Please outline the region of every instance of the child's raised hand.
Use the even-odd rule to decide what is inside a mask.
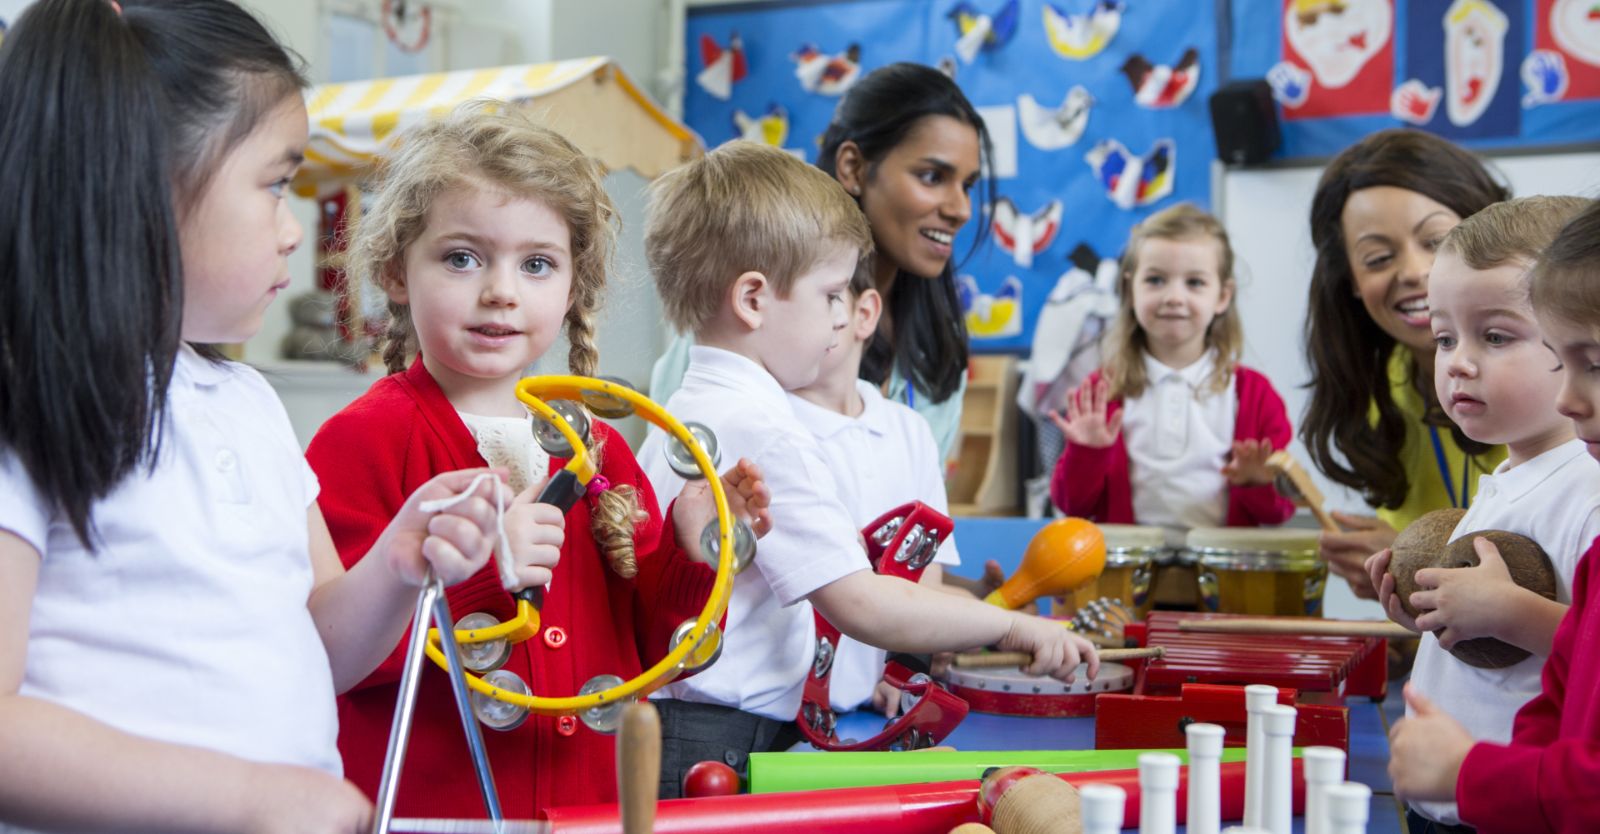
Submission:
[[[1465,727],[1437,707],[1407,684],[1404,691],[1405,699],[1413,714],[1396,723],[1390,734],[1389,774],[1397,797],[1405,800],[1448,801],[1455,799],[1455,788],[1461,765],[1474,743]]]
[[[735,517],[747,521],[758,538],[764,536],[772,527],[770,514],[771,494],[757,465],[747,459],[742,459],[721,475],[724,491],[730,510]],[[714,564],[709,555],[700,552],[699,538],[702,529],[716,517],[714,498],[706,481],[694,481],[685,485],[671,509],[678,545],[703,561]]]
[[[507,476],[506,471],[480,468],[443,473],[430,480],[411,495],[379,538],[374,548],[397,577],[407,584],[421,586],[429,568],[447,586],[471,577],[486,563],[496,543],[495,480],[487,475]],[[444,501],[457,497],[470,487],[471,493],[436,511],[425,510],[422,505],[435,501]]]
[[[1099,673],[1099,659],[1092,644],[1083,637],[1067,628],[1063,623],[1013,611],[1014,620],[1006,635],[998,645],[1002,650],[1027,652],[1033,656],[1033,662],[1025,668],[1029,674],[1050,676],[1068,682],[1074,681],[1076,667],[1083,663],[1088,663],[1087,676],[1092,681]]]
[[[363,834],[370,830],[373,807],[360,790],[348,781],[315,769],[297,766],[260,764],[251,766],[250,791],[242,792],[245,830],[251,834]]]
[[[1365,563],[1365,569],[1373,587],[1377,589],[1378,599],[1383,606],[1388,617],[1394,622],[1414,631],[1419,631],[1416,622],[1404,609],[1395,590],[1395,579],[1387,572],[1392,556],[1392,549],[1386,548],[1369,557]]]
[[[1111,446],[1118,437],[1122,423],[1123,412],[1119,411],[1108,418],[1109,382],[1100,378],[1092,383],[1087,381],[1076,388],[1067,396],[1067,408],[1065,418],[1057,411],[1048,411],[1046,415],[1072,444],[1093,448],[1105,448]]]
[[[1436,631],[1440,646],[1448,650],[1459,641],[1488,636],[1500,636],[1504,629],[1499,616],[1507,610],[1507,594],[1528,593],[1514,582],[1496,546],[1486,538],[1478,537],[1472,542],[1480,560],[1479,566],[1459,568],[1429,568],[1417,571],[1415,581],[1421,590],[1412,594],[1410,600],[1414,608],[1425,611],[1417,617],[1415,624],[1420,631]]]
[[[524,588],[543,586],[551,581],[554,567],[559,563],[564,537],[565,517],[558,507],[536,500],[548,482],[548,478],[524,490],[513,499],[504,516],[504,524],[511,552],[502,556],[502,584],[512,593]]]
[[[1267,460],[1275,451],[1269,439],[1248,439],[1234,442],[1229,460],[1223,465],[1221,472],[1230,484],[1236,486],[1253,486],[1268,485],[1274,482],[1274,471],[1266,464]]]

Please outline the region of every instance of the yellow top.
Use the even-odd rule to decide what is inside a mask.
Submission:
[[[1448,429],[1431,427],[1423,422],[1425,403],[1413,380],[1414,365],[1406,347],[1397,346],[1391,356],[1388,367],[1392,399],[1407,419],[1406,434],[1399,458],[1408,475],[1409,488],[1404,502],[1396,509],[1378,509],[1377,516],[1397,530],[1402,530],[1413,521],[1430,511],[1451,507],[1466,507],[1476,494],[1479,475],[1492,470],[1507,457],[1505,446],[1495,446],[1480,456],[1468,457],[1456,444],[1453,435]],[[1442,474],[1446,468],[1449,474],[1448,485]],[[1441,466],[1441,454],[1446,465]]]

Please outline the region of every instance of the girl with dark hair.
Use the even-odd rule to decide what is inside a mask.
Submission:
[[[340,775],[334,693],[366,677],[400,638],[427,570],[450,583],[473,574],[489,558],[495,510],[480,494],[434,516],[417,504],[467,489],[476,472],[442,474],[412,495],[360,565],[345,573],[316,504],[317,489],[281,404],[260,375],[201,346],[245,341],[260,328],[262,311],[288,282],[286,260],[303,236],[284,199],[308,139],[302,76],[294,60],[253,17],[227,0],[40,0],[22,15],[0,49],[0,164],[8,173],[12,199],[0,202],[0,502],[0,810],[0,830],[365,831],[371,805]]]
[[[1438,244],[1461,220],[1511,195],[1473,154],[1431,134],[1406,128],[1376,132],[1342,152],[1323,172],[1313,199],[1309,225],[1316,252],[1305,331],[1312,397],[1301,426],[1301,436],[1315,465],[1333,481],[1360,491],[1377,512],[1377,518],[1334,514],[1347,533],[1322,535],[1322,555],[1359,597],[1376,598],[1362,564],[1368,556],[1389,546],[1399,530],[1430,510],[1469,506],[1478,475],[1492,471],[1505,457],[1504,447],[1477,443],[1464,436],[1439,407],[1432,382],[1435,349],[1427,304],[1428,275]]]
[[[943,459],[949,460],[958,432],[968,358],[967,335],[954,281],[953,240],[972,216],[971,192],[991,156],[989,135],[980,116],[953,80],[935,68],[904,62],[884,66],[864,76],[843,98],[822,140],[816,165],[836,179],[856,198],[871,225],[875,249],[873,282],[886,301],[883,316],[861,362],[861,378],[883,387],[886,397],[910,405],[930,422]],[[677,387],[687,364],[687,339],[680,339],[658,363],[652,377],[651,396],[662,402]],[[973,250],[987,237],[987,223],[981,224]],[[983,195],[980,205],[992,204],[992,194]]]

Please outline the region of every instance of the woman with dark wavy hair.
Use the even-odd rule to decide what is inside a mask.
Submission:
[[[1503,447],[1482,445],[1464,436],[1439,407],[1433,385],[1434,351],[1426,295],[1435,250],[1446,234],[1463,219],[1511,195],[1476,156],[1443,139],[1414,129],[1391,129],[1372,134],[1339,154],[1324,171],[1313,198],[1309,224],[1316,251],[1305,331],[1312,397],[1301,425],[1301,436],[1315,465],[1332,480],[1361,492],[1377,517],[1334,514],[1347,533],[1322,535],[1322,552],[1333,572],[1345,578],[1358,597],[1376,597],[1361,564],[1370,554],[1389,546],[1399,530],[1430,510],[1469,505],[1479,474],[1491,471],[1506,455]]]
[[[859,203],[871,226],[874,240],[873,280],[886,302],[882,320],[863,358],[860,377],[882,387],[886,397],[907,404],[928,419],[944,459],[950,459],[958,432],[968,359],[967,334],[954,279],[953,240],[974,214],[971,193],[991,155],[990,137],[979,114],[952,79],[932,67],[903,61],[873,70],[854,85],[839,105],[821,142],[816,165],[839,181]],[[663,402],[679,385],[687,362],[687,338],[677,340],[657,364],[652,376],[651,397]],[[987,224],[981,220],[973,250],[987,237]],[[978,199],[979,208],[993,203],[988,192]],[[986,192],[992,190],[992,181],[983,180]]]

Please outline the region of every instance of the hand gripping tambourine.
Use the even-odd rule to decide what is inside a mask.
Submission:
[[[880,733],[864,741],[841,741],[834,730],[837,717],[831,707],[829,693],[832,668],[841,632],[819,612],[815,612],[817,643],[813,667],[806,680],[797,722],[802,735],[816,748],[832,751],[912,749],[934,746],[951,732],[968,713],[967,703],[932,680],[926,673],[916,673],[890,656],[883,679],[902,691],[903,714],[889,721]],[[921,502],[912,502],[885,513],[862,530],[874,571],[916,582],[953,526],[951,520]]]
[[[573,696],[535,696],[518,676],[499,667],[509,656],[509,646],[537,635],[542,589],[530,588],[517,593],[517,615],[503,624],[480,612],[453,624],[442,584],[430,574],[419,595],[411,634],[420,634],[431,618],[436,627],[427,630],[427,640],[413,640],[408,651],[378,799],[375,831],[387,832],[411,721],[423,653],[448,672],[490,819],[502,819],[477,719],[498,729],[512,729],[529,714],[576,715],[594,731],[614,732],[624,707],[669,683],[679,674],[714,662],[720,650],[721,636],[717,623],[726,609],[734,575],[754,558],[755,536],[747,524],[732,517],[719,475],[715,436],[704,426],[682,423],[621,380],[572,376],[540,376],[521,380],[516,395],[535,417],[534,435],[551,457],[571,456],[567,464],[552,476],[537,500],[567,511],[583,495],[597,470],[588,448],[589,420],[583,406],[601,417],[615,419],[637,414],[671,435],[665,451],[672,470],[686,479],[707,479],[718,516],[700,535],[701,549],[717,558],[717,574],[702,613],[678,626],[666,657],[630,681],[614,675],[595,676]]]

